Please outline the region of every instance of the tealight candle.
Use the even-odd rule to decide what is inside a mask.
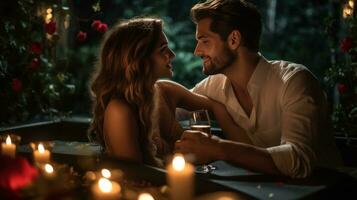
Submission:
[[[44,176],[48,178],[53,178],[55,175],[55,171],[52,165],[48,163],[47,162],[44,166],[43,172],[44,170]]]
[[[121,193],[121,188],[119,184],[118,183],[114,181],[110,181],[109,179],[105,178],[100,178],[98,182],[92,185],[92,192],[94,196],[94,199],[101,200],[115,200],[120,198],[121,196],[120,191]]]
[[[2,154],[5,155],[9,156],[13,158],[15,157],[16,147],[16,145],[14,144],[12,144],[10,136],[8,135],[6,139],[6,142],[1,144]]]
[[[50,152],[44,148],[43,144],[40,143],[38,146],[38,150],[34,150],[34,161],[37,163],[45,163],[49,161],[50,159]]]
[[[168,179],[168,183],[170,187],[170,200],[181,200],[183,199],[188,200],[192,199],[193,195],[194,187],[194,167],[190,164],[185,162],[185,160],[182,155],[175,155],[173,160],[171,164],[168,165],[167,169]]]
[[[138,200],[155,200],[151,194],[147,193],[142,193],[138,196]]]

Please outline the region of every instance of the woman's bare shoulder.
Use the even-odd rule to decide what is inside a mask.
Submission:
[[[108,104],[105,111],[105,118],[112,119],[114,120],[119,119],[123,120],[124,117],[127,121],[127,118],[132,118],[134,113],[133,112],[129,105],[125,101],[117,99],[112,99]]]
[[[167,80],[160,80],[156,82],[156,86],[163,92],[169,96],[175,96],[182,93],[183,92],[187,90],[185,87],[178,83],[173,81]]]

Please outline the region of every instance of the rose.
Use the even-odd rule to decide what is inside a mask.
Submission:
[[[98,29],[100,25],[101,24],[103,23],[99,20],[94,20],[91,25],[93,29],[98,30]]]
[[[341,51],[345,53],[349,52],[349,50],[353,47],[354,43],[353,38],[348,36],[349,37],[346,37],[341,41],[340,46]]]
[[[39,59],[37,58],[33,58],[30,65],[30,69],[33,70],[37,70],[40,66],[41,63]]]
[[[0,188],[2,188],[10,190],[15,191],[24,187],[28,185],[34,181],[38,176],[39,174],[35,167],[29,164],[29,162],[24,158],[19,157],[15,158],[13,158],[6,156],[0,156],[0,178],[1,176],[0,183]]]
[[[92,26],[92,28],[99,32],[104,33],[108,30],[108,28],[107,24],[103,23],[99,20],[94,20],[91,26]]]
[[[56,32],[56,23],[55,21],[51,21],[45,24],[45,30],[47,33],[52,35],[53,34]]]
[[[38,42],[34,42],[30,45],[29,50],[30,52],[34,54],[37,54],[38,55],[42,53],[42,45]]]
[[[81,42],[85,41],[87,37],[87,33],[82,31],[80,31],[78,32],[76,37],[79,42]]]
[[[347,90],[347,86],[345,84],[339,83],[338,86],[338,90],[340,94],[342,94],[346,92]]]
[[[101,23],[103,24],[100,24],[97,31],[103,33],[105,33],[108,29],[108,28],[107,24]]]
[[[19,79],[15,78],[13,79],[12,80],[12,87],[13,91],[18,92],[20,92],[22,89],[22,81]]]

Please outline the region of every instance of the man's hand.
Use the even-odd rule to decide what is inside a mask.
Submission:
[[[181,140],[176,141],[175,146],[175,151],[184,154],[193,154],[195,157],[195,163],[198,164],[203,164],[212,162],[212,161],[220,159],[220,152],[219,144],[220,138],[213,136],[210,137],[205,133],[199,131],[185,130],[181,136]]]

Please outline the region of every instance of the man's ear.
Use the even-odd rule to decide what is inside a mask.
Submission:
[[[239,31],[237,30],[233,30],[229,35],[227,39],[228,45],[232,50],[239,48],[239,47],[241,44],[241,35]]]

